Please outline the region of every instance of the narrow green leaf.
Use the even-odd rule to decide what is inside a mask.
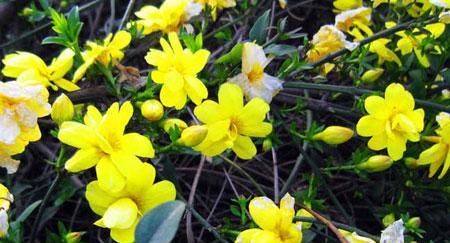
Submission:
[[[15,222],[18,223],[24,222],[31,214],[40,204],[42,201],[43,200],[40,200],[36,201],[27,207],[20,215],[16,220]]]
[[[175,200],[163,204],[158,206],[143,216],[138,225],[135,232],[135,239],[136,243],[170,243],[174,237],[178,229],[181,218],[185,210],[185,203],[177,200]]]
[[[251,29],[249,33],[249,39],[261,45],[264,43],[267,35],[268,26],[269,24],[269,20],[270,10],[267,10],[264,14],[257,19],[255,23]]]
[[[264,51],[269,54],[272,54],[276,56],[281,56],[297,52],[297,47],[291,45],[279,44],[272,44],[265,48]]]

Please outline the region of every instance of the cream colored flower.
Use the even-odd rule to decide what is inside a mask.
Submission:
[[[266,56],[262,47],[254,43],[245,43],[243,47],[242,56],[242,73],[228,80],[228,82],[236,84],[240,86],[248,100],[258,97],[264,99],[267,103],[271,102],[273,96],[277,94],[282,88],[282,81],[275,77],[264,73],[264,68],[269,64],[270,60]]]
[[[401,219],[397,221],[396,221],[392,224],[388,226],[385,230],[382,231],[380,243],[404,243],[404,234],[405,228],[402,219]]]
[[[356,38],[356,40],[362,40],[365,36],[369,36],[373,35],[373,33],[369,26],[371,23],[371,15],[372,9],[365,7],[360,7],[355,9],[349,10],[342,12],[335,17],[335,26],[340,30],[346,32],[350,34]],[[364,34],[360,32],[364,32]]]

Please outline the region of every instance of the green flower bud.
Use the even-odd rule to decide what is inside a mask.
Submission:
[[[406,223],[407,226],[414,229],[418,229],[419,228],[421,224],[421,220],[420,217],[412,217],[414,218],[410,218]]]
[[[383,217],[382,222],[384,226],[384,227],[388,227],[390,225],[395,222],[395,217],[394,213],[391,213]]]

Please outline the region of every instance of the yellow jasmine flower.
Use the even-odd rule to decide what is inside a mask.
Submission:
[[[206,125],[208,129],[208,133],[204,141],[193,149],[200,151],[207,156],[215,156],[220,154],[227,149],[230,148],[236,153],[239,158],[246,159],[250,159],[257,154],[256,148],[250,137],[264,137],[272,132],[272,125],[264,120],[270,108],[268,104],[261,98],[256,98],[252,99],[244,106],[242,89],[234,84],[226,83],[220,86],[218,97],[219,101],[218,103],[211,100],[207,100],[195,108],[194,113],[198,119]]]
[[[73,83],[63,78],[72,67],[74,52],[69,49],[64,49],[59,56],[53,59],[51,64],[48,67],[43,60],[35,54],[27,52],[19,52],[6,55],[2,61],[5,66],[2,71],[3,74],[8,77],[17,78],[17,82],[26,83],[32,85],[39,84],[49,87],[56,91],[59,87],[67,91],[74,91],[79,89],[79,87]]]
[[[376,68],[369,70],[364,73],[361,78],[362,81],[366,83],[371,83],[377,80],[383,75],[384,71],[384,69],[382,68]]]
[[[429,172],[429,177],[434,176],[439,168],[443,166],[442,170],[438,178],[440,179],[444,177],[448,170],[450,166],[450,113],[441,112],[436,118],[439,125],[439,128],[435,131],[438,135],[436,139],[436,144],[421,153],[418,160],[417,159],[417,164],[422,165],[430,165]]]
[[[9,228],[8,216],[7,211],[9,210],[10,204],[14,202],[14,197],[4,185],[0,183],[0,238],[2,238],[6,236]]]
[[[163,203],[174,200],[176,196],[176,191],[174,185],[169,181],[161,181],[154,184],[155,176],[155,168],[151,165],[147,163],[141,163],[130,167],[130,175],[125,186],[119,191],[112,191],[106,190],[101,186],[99,181],[93,181],[87,185],[85,196],[92,210],[98,215],[103,216],[93,224],[101,227],[111,229],[111,238],[120,243],[129,243],[134,242],[134,231],[142,216],[155,207]],[[130,161],[121,161],[126,165]]]
[[[171,31],[177,32],[184,23],[188,21],[193,17],[199,15],[202,9],[203,9],[203,5],[199,3],[196,3],[192,0],[165,0],[159,8],[149,5],[143,7],[137,12],[134,14],[140,19],[136,21],[139,30],[140,28],[144,35],[148,35],[154,32],[158,31],[162,31],[166,33],[173,32]]]
[[[156,66],[158,70],[152,71],[151,76],[153,81],[158,84],[162,84],[160,95],[160,99],[163,105],[167,107],[174,107],[179,110],[183,108],[187,100],[187,96],[197,105],[201,103],[203,99],[207,98],[208,94],[208,90],[200,79],[197,78],[197,74],[203,69],[207,62],[210,52],[204,49],[199,50],[193,53],[188,49],[183,49],[176,33],[172,32],[167,36],[170,44],[163,38],[160,39],[160,43],[164,51],[153,49],[149,51],[145,58],[148,64]]]
[[[103,41],[102,43],[98,43],[89,41],[86,44],[89,49],[83,52],[82,55],[84,62],[75,72],[73,79],[73,82],[78,82],[82,78],[89,67],[95,63],[98,63],[106,67],[110,65],[114,66],[117,65],[124,56],[123,49],[129,45],[131,41],[131,34],[126,31],[121,31],[117,32],[114,36],[110,33]]]
[[[375,241],[369,238],[363,237],[359,235],[355,232],[350,232],[343,230],[339,229],[339,233],[340,231],[341,233],[349,243],[376,243]]]
[[[280,201],[280,208],[270,199],[266,197],[257,197],[250,201],[249,208],[250,214],[253,220],[260,228],[249,229],[244,231],[239,234],[235,242],[240,243],[262,242],[269,243],[297,243],[302,241],[301,222],[293,223],[293,219],[295,215],[294,205],[296,200],[287,193]]]
[[[398,56],[393,51],[386,47],[386,43],[387,44],[392,40],[385,38],[380,38],[370,43],[369,51],[378,55],[378,64],[382,64],[386,61],[391,62],[396,62],[399,66],[403,66]]]
[[[365,161],[356,165],[356,168],[369,172],[373,173],[374,172],[380,172],[389,169],[392,165],[394,161],[388,156],[384,155],[374,155],[369,158]]]
[[[323,25],[319,30],[313,37],[311,43],[313,46],[313,48],[307,52],[307,60],[311,62],[316,62],[330,54],[344,48],[351,50],[355,49],[359,45],[356,43],[350,42],[346,40],[345,34],[343,33],[333,25]]]
[[[363,6],[363,1],[361,0],[335,0],[333,3],[333,5],[336,9],[337,12],[358,8]]]
[[[424,109],[418,109],[414,110],[415,102],[413,97],[401,84],[393,83],[386,88],[385,95],[385,99],[379,96],[373,95],[365,99],[365,109],[369,114],[361,118],[358,122],[356,127],[358,134],[364,137],[371,137],[368,143],[368,147],[373,150],[378,151],[387,148],[389,156],[394,160],[398,160],[402,158],[403,154],[406,149],[406,144],[408,140],[415,142],[420,141],[420,133],[424,127]]]
[[[424,29],[430,32],[431,36],[425,33],[421,34],[419,29],[414,29],[410,35],[406,31],[402,31],[395,33],[402,38],[397,42],[397,49],[395,50],[400,50],[402,55],[406,55],[414,51],[415,54],[420,63],[425,67],[431,67],[427,56],[422,51],[422,42],[425,38],[430,37],[435,39],[441,36],[445,30],[445,24],[441,23],[430,24],[425,26]],[[395,23],[390,22],[386,24],[390,26],[395,26]]]
[[[236,84],[240,86],[248,100],[257,97],[264,99],[268,103],[270,103],[272,99],[282,88],[282,81],[277,78],[264,73],[264,68],[269,64],[270,60],[266,56],[262,47],[254,43],[246,43],[243,45],[242,56],[242,73],[228,80],[228,82]]]
[[[41,135],[37,119],[48,115],[51,109],[48,100],[49,93],[45,87],[41,85],[28,85],[14,81],[9,82],[0,82],[0,128],[1,132],[0,141],[0,166],[7,168],[8,173],[14,173],[17,169],[19,162],[9,157],[22,152],[30,141],[36,141],[40,139]]]
[[[234,0],[195,0],[196,2],[209,5],[211,7],[212,11],[212,15],[214,20],[216,19],[217,15],[217,9],[229,8],[237,6],[236,5],[236,1]],[[282,4],[281,6],[283,6]]]
[[[125,127],[131,118],[133,113],[133,108],[130,102],[126,102],[119,108],[119,103],[113,103],[104,116],[93,106],[89,106],[84,117],[84,124],[70,121],[64,122],[61,126],[58,135],[58,139],[64,143],[80,149],[65,163],[66,170],[73,172],[77,172],[85,170],[95,166],[99,185],[105,190],[117,192],[123,189],[127,178],[126,174],[133,166],[137,166],[142,163],[136,156],[148,158],[154,157],[154,151],[150,140],[146,137],[137,133],[130,133],[124,134]]]
[[[446,8],[446,9],[450,8],[450,0],[429,0],[431,4],[432,4],[438,7]]]
[[[355,40],[361,40],[368,36],[374,35],[369,26],[371,23],[371,9],[366,7],[358,7],[360,8],[349,10],[343,11],[335,17],[335,26],[340,30],[348,33],[355,37]],[[365,33],[365,35],[362,34],[361,31]]]

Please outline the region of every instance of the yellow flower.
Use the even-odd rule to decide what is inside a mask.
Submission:
[[[450,166],[450,114],[442,112],[436,117],[439,127],[436,131],[438,135],[437,139],[436,144],[421,153],[418,160],[417,159],[417,164],[422,165],[430,165],[429,172],[429,178],[435,175],[438,169],[442,166],[442,170],[438,178],[440,179],[444,177],[448,170]]]
[[[350,232],[343,230],[339,229],[339,233],[340,231],[341,233],[349,243],[376,243],[375,241],[369,238],[364,237],[360,236],[355,232]]]
[[[111,229],[111,238],[118,242],[129,243],[134,242],[134,232],[137,225],[143,215],[155,207],[161,204],[175,199],[176,195],[176,191],[174,185],[168,181],[161,181],[154,184],[155,176],[155,170],[153,166],[147,163],[142,163],[132,166],[127,164],[131,161],[122,161],[122,163],[130,166],[128,178],[125,186],[119,191],[112,191],[106,190],[101,186],[99,181],[94,181],[88,184],[85,195],[92,210],[103,218],[96,221],[94,224],[100,227]]]
[[[329,126],[321,132],[314,135],[313,138],[315,140],[320,140],[328,144],[334,145],[341,144],[346,142],[352,138],[354,134],[353,130],[345,127],[337,126]]]
[[[361,78],[362,81],[366,83],[371,83],[377,80],[383,75],[384,71],[384,69],[382,68],[376,68],[369,70],[364,73]]]
[[[285,9],[287,4],[287,0],[279,0],[279,4],[282,9]]]
[[[398,160],[402,158],[403,154],[406,149],[406,144],[408,140],[415,142],[420,141],[420,133],[424,127],[424,109],[418,109],[414,110],[415,102],[413,97],[401,84],[393,83],[386,88],[385,94],[385,98],[373,95],[365,99],[365,108],[369,115],[363,116],[358,122],[356,127],[358,134],[364,137],[371,137],[368,143],[368,148],[378,151],[387,148],[389,156],[394,160]]]
[[[425,67],[430,67],[430,63],[427,56],[422,51],[422,42],[425,38],[430,37],[435,39],[442,35],[445,30],[445,24],[441,23],[430,24],[425,26],[424,29],[430,32],[431,36],[425,33],[421,34],[419,29],[414,29],[410,35],[406,31],[402,31],[395,33],[402,38],[397,42],[397,49],[395,50],[400,50],[402,55],[406,55],[414,51],[415,54],[420,63]],[[390,22],[386,24],[390,26],[395,26],[395,23]]]
[[[371,9],[366,7],[360,7],[356,9],[348,10],[342,12],[335,17],[335,26],[340,30],[348,33],[355,37],[355,40],[359,41],[369,36],[373,35],[373,33],[369,26],[371,23]],[[361,31],[365,33],[365,35],[362,34]]]
[[[236,1],[234,0],[195,0],[196,2],[209,5],[211,7],[212,11],[212,15],[214,20],[216,20],[217,14],[217,9],[229,8],[237,6],[236,5]]]
[[[129,45],[131,41],[131,35],[126,31],[118,31],[114,36],[110,33],[103,41],[101,44],[99,43],[88,41],[86,44],[89,49],[83,52],[82,55],[84,62],[83,64],[79,66],[75,73],[73,78],[73,82],[78,82],[84,75],[88,68],[96,62],[106,67],[110,65],[115,66],[124,56],[123,49]]]
[[[63,93],[53,102],[52,107],[51,116],[52,120],[56,122],[59,126],[60,125],[65,121],[69,121],[73,119],[75,111],[74,112],[74,107],[72,101]]]
[[[361,0],[335,0],[333,3],[333,5],[336,9],[337,12],[358,8],[363,6],[363,1]]]
[[[162,105],[159,101],[155,99],[151,99],[144,102],[141,106],[141,113],[143,117],[150,121],[157,121],[161,119],[164,114],[164,109]]]
[[[198,15],[204,7],[201,4],[193,2],[193,0],[165,0],[159,8],[149,5],[143,7],[138,11],[134,14],[140,19],[136,21],[138,29],[142,30],[144,35],[148,35],[154,32],[158,31],[162,31],[168,33],[173,31],[177,32],[184,23],[188,21],[193,17]]]
[[[402,5],[406,7],[408,13],[411,17],[416,18],[422,16],[423,14],[428,12],[433,6],[430,1],[430,0],[402,0]]]
[[[177,143],[183,146],[192,147],[199,145],[205,138],[207,136],[208,130],[206,126],[202,125],[195,125],[187,128],[182,131],[181,136],[177,141]]]
[[[387,44],[392,40],[385,38],[381,38],[374,41],[369,44],[370,46],[369,51],[378,55],[378,63],[382,65],[385,61],[392,62],[396,62],[399,66],[403,66],[400,60],[397,55],[393,51],[386,47],[386,43]]]
[[[0,183],[0,238],[3,238],[7,233],[9,228],[8,215],[7,213],[9,209],[10,205],[14,201],[14,197],[4,185]]]
[[[446,9],[450,8],[450,0],[429,0],[431,4],[436,5],[434,6],[441,7]]]
[[[41,136],[40,130],[36,119],[49,115],[51,109],[48,100],[49,93],[45,87],[41,85],[28,85],[13,81],[11,82],[0,82],[0,128],[1,132],[0,141],[0,166],[7,168],[8,173],[14,173],[17,169],[19,162],[9,157],[21,153],[29,142],[39,140]]]
[[[355,49],[359,45],[356,43],[350,42],[346,40],[346,35],[332,25],[323,25],[319,30],[313,37],[311,43],[313,46],[313,48],[307,52],[307,60],[311,62],[315,62],[323,58],[332,53],[344,48],[351,50]]]
[[[204,141],[193,149],[200,151],[207,156],[215,156],[220,154],[227,149],[230,148],[236,153],[239,158],[246,159],[250,159],[257,154],[256,148],[250,137],[264,137],[272,132],[272,125],[264,120],[267,113],[270,109],[269,105],[261,98],[255,98],[251,100],[244,106],[242,90],[237,85],[226,83],[220,86],[218,97],[219,101],[218,103],[211,100],[207,100],[195,108],[194,113],[198,119],[206,125],[208,129],[208,133]]]
[[[266,197],[257,197],[252,200],[249,205],[249,211],[253,221],[261,228],[249,229],[244,231],[239,234],[235,242],[238,243],[264,242],[269,243],[297,243],[302,241],[301,222],[293,223],[293,219],[295,215],[294,205],[296,200],[287,193],[280,201],[280,208],[273,201]]]
[[[89,106],[84,117],[84,124],[70,121],[63,123],[60,128],[58,136],[59,140],[64,143],[80,149],[65,163],[65,168],[71,172],[79,172],[90,168],[96,166],[97,177],[99,181],[99,185],[105,190],[114,191],[121,191],[125,185],[126,179],[126,171],[136,165],[137,167],[141,162],[136,156],[148,158],[154,157],[154,151],[150,140],[146,137],[137,133],[130,133],[124,134],[125,128],[133,113],[133,108],[130,102],[126,102],[119,108],[119,104],[115,103],[109,108],[104,116],[93,106]]]
[[[364,170],[370,172],[380,172],[389,169],[393,163],[393,161],[389,156],[381,155],[374,155],[376,156],[371,156],[368,160],[362,163],[356,165],[357,169]]]
[[[149,51],[145,58],[148,64],[156,66],[158,70],[152,71],[151,76],[153,81],[158,84],[162,84],[160,95],[160,99],[163,105],[167,107],[174,107],[177,109],[182,109],[186,102],[187,96],[197,105],[201,103],[203,99],[207,98],[208,94],[208,90],[199,78],[197,78],[197,74],[203,69],[207,62],[210,52],[204,49],[199,50],[193,53],[188,49],[183,49],[176,33],[172,32],[167,36],[170,44],[163,38],[160,39],[160,43],[164,51],[153,49]]]
[[[266,57],[262,47],[254,43],[246,43],[243,45],[242,56],[242,73],[228,80],[228,82],[236,84],[240,86],[248,100],[257,97],[264,99],[268,103],[270,103],[272,99],[282,88],[282,81],[275,77],[264,73],[264,68],[269,64],[270,60]]]
[[[53,59],[51,64],[48,67],[41,58],[34,54],[27,52],[19,52],[6,55],[2,61],[5,66],[2,71],[3,74],[8,77],[17,78],[17,82],[26,83],[32,85],[39,84],[49,87],[56,91],[59,87],[67,91],[74,91],[79,89],[79,87],[73,83],[65,79],[64,78],[65,74],[72,68],[74,52],[69,49],[64,49],[59,56]]]

